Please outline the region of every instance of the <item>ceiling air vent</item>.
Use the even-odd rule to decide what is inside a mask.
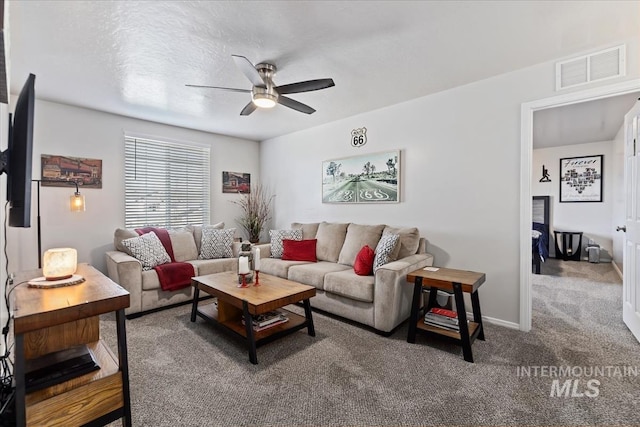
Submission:
[[[607,49],[587,55],[574,58],[556,63],[556,90],[560,90],[593,82],[623,76],[625,75],[625,45],[621,45],[616,47]]]

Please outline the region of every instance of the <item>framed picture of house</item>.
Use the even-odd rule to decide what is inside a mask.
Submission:
[[[76,183],[84,188],[102,188],[102,160],[55,155],[43,155],[41,157],[41,186],[71,187],[75,187]]]
[[[368,154],[338,159],[328,160],[322,163],[322,203],[398,203],[400,199],[400,181],[401,173],[400,150]]]
[[[222,174],[222,189],[223,193],[250,193],[250,173],[241,173],[235,172],[223,171]]]
[[[603,155],[595,155],[582,157],[560,158],[560,202],[602,202],[603,180]]]

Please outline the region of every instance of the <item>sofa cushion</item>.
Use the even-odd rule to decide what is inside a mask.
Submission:
[[[316,239],[302,240],[298,241],[294,240],[286,239],[282,240],[283,248],[282,260],[316,262],[316,245],[317,241]]]
[[[394,252],[395,247],[398,246],[399,235],[395,234],[383,234],[376,248],[373,269],[374,272],[381,266],[393,260],[390,255]]]
[[[373,275],[363,276],[359,276],[351,269],[343,271],[329,273],[325,274],[324,287],[325,292],[332,293],[351,298],[352,299],[365,302],[373,302],[374,296],[374,288],[375,278]]]
[[[127,253],[127,254],[132,255],[124,245],[122,245],[122,241],[126,239],[137,237],[140,236],[132,229],[127,229],[117,228],[114,234],[114,246],[116,250]]]
[[[196,260],[192,260],[188,261],[194,268],[197,276],[200,276],[228,271],[237,271],[237,259],[233,258],[218,258],[220,259]]]
[[[223,229],[222,230],[208,226],[202,228],[202,240],[200,253],[197,259],[206,259],[229,258],[233,257],[233,241],[236,229],[235,228]]]
[[[382,234],[397,234],[400,236],[398,244],[391,256],[391,260],[401,259],[416,253],[418,249],[420,241],[420,236],[419,231],[416,227],[408,228],[398,228],[386,226]]]
[[[180,229],[178,230],[168,230],[174,255],[175,262],[182,262],[198,259],[198,252],[192,232],[185,229]]]
[[[373,267],[375,256],[375,252],[368,245],[364,245],[361,249],[356,256],[356,259],[354,263],[354,272],[358,275],[365,276],[372,275],[373,271]]]
[[[340,252],[344,243],[347,231],[348,223],[331,223],[323,222],[319,224],[318,230],[316,235],[317,243],[316,249],[317,259],[321,261],[337,262],[339,257]]]
[[[284,230],[270,230],[269,234],[271,242],[271,258],[281,258],[283,251],[283,245],[282,243],[283,239],[298,240],[302,240],[302,230],[282,229]]]
[[[224,229],[225,224],[224,222],[220,222],[212,225],[201,226],[203,225],[190,225],[184,228],[191,231],[192,231],[196,245],[198,253],[200,253],[201,249],[202,235],[202,231],[203,227],[218,229]]]
[[[129,253],[141,262],[143,270],[149,270],[158,265],[170,263],[171,259],[158,237],[155,233],[151,232],[137,237],[133,237],[122,241],[122,245],[127,249]]]
[[[291,266],[307,264],[307,262],[301,261],[289,261],[273,258],[263,257],[260,263],[261,272],[286,279],[288,278],[288,271]]]
[[[303,233],[302,239],[307,240],[316,238],[317,231],[318,229],[319,223],[299,223],[295,222],[291,224],[291,229],[301,229]]]
[[[312,286],[313,286],[319,289],[324,289],[324,277],[327,273],[346,270],[352,270],[350,267],[332,262],[321,261],[321,262],[290,266],[288,272],[288,279]]]
[[[347,265],[354,266],[356,256],[363,246],[367,245],[371,248],[375,248],[379,241],[385,226],[383,225],[360,225],[352,223],[348,225],[347,231],[344,243],[340,252],[338,263]]]

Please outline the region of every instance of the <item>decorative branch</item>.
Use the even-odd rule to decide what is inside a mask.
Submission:
[[[241,198],[230,202],[239,206],[242,211],[242,216],[235,221],[247,232],[250,242],[254,243],[259,241],[260,235],[263,228],[267,221],[271,219],[271,204],[275,196],[269,193],[269,189],[260,184],[251,187],[250,193],[239,193]]]

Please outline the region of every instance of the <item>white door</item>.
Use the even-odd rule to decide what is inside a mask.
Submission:
[[[623,285],[623,320],[639,342],[640,340],[640,187],[638,183],[640,167],[640,102],[636,102],[635,106],[625,115],[625,225],[626,229],[624,238]],[[618,228],[624,231],[623,226]]]

